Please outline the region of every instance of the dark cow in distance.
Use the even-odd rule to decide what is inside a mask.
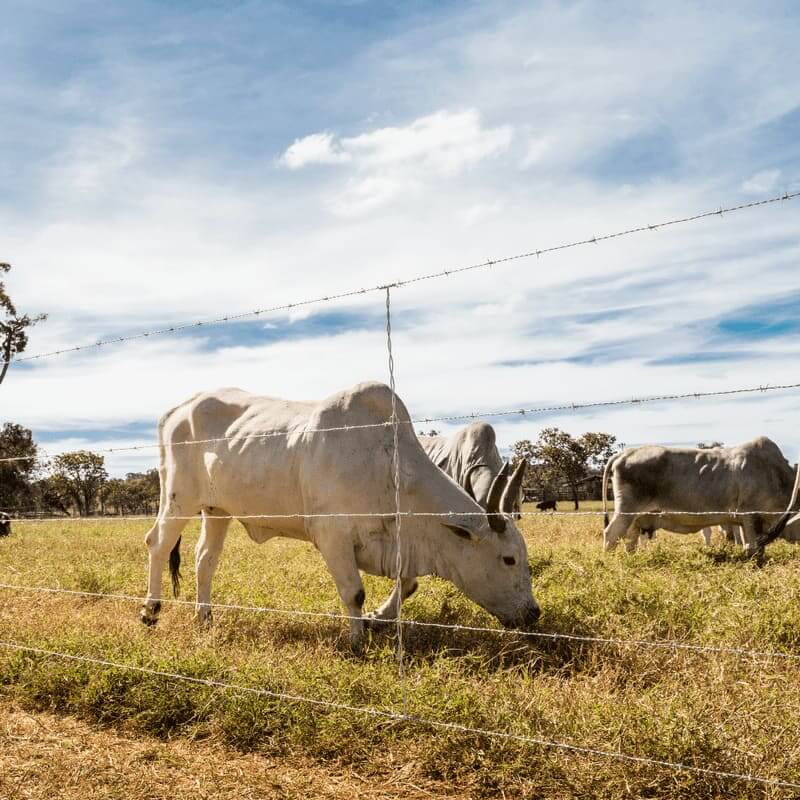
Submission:
[[[556,511],[557,509],[557,501],[552,499],[550,500],[543,500],[536,504],[536,508],[541,511],[551,510]]]
[[[6,536],[10,535],[11,531],[11,523],[9,515],[4,512],[0,512],[0,536]]]

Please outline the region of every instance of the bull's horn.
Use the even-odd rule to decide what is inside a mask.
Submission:
[[[799,515],[793,515],[793,509],[800,493],[800,462],[796,467],[796,474],[794,483],[788,506],[786,510],[771,529],[766,533],[758,537],[757,544],[757,554],[760,559],[763,555],[764,547],[772,542],[779,537],[788,523],[796,521]]]
[[[519,494],[526,468],[526,462],[523,458],[517,466],[508,482],[504,491],[501,503],[501,508],[504,513],[511,513],[514,508],[514,503]]]
[[[508,476],[509,466],[509,462],[504,462],[503,466],[494,479],[489,492],[486,511],[491,529],[498,533],[504,532],[506,528],[506,524],[505,520],[501,515],[501,503]]]

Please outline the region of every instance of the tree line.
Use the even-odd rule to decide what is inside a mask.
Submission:
[[[81,450],[60,454],[50,459],[41,458],[30,430],[20,425],[8,422],[0,430],[0,457],[19,459],[11,462],[0,462],[0,508],[16,516],[61,515],[69,516],[152,514],[157,511],[159,496],[159,478],[157,469],[129,473],[123,478],[109,478],[103,455],[86,450]]]

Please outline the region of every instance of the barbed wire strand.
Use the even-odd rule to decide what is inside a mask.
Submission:
[[[27,362],[88,350],[98,349],[104,346],[237,321],[280,311],[288,311],[305,306],[358,296],[372,292],[412,285],[420,282],[493,267],[497,265],[544,255],[564,250],[602,242],[643,232],[656,230],[735,212],[787,201],[800,196],[800,192],[785,192],[784,194],[756,201],[723,207],[710,211],[664,221],[660,223],[633,227],[607,234],[573,241],[543,248],[462,266],[425,273],[406,279],[400,279],[365,288],[353,289],[279,305],[189,322],[96,341],[92,343],[49,351],[0,362],[0,365]]]
[[[480,419],[490,417],[523,416],[560,411],[576,411],[593,408],[643,404],[691,399],[696,399],[800,389],[800,382],[785,384],[772,384],[711,391],[699,391],[674,394],[664,394],[631,398],[583,402],[568,402],[545,406],[499,410],[476,411],[440,416],[420,417],[407,420],[398,420],[398,424],[422,424]],[[260,432],[169,443],[169,447],[204,445],[213,443],[301,435],[388,427],[393,424],[391,420],[382,422],[315,428],[294,428],[278,431]],[[127,446],[93,449],[92,453],[105,454],[161,448],[161,443],[153,442]],[[36,461],[36,457],[27,456],[1,457],[0,462]],[[42,451],[46,458],[54,458],[65,453],[50,453]]]
[[[637,647],[730,655],[740,657],[800,661],[800,654],[777,651],[768,651],[718,645],[695,644],[672,640],[647,640],[560,633],[545,631],[528,631],[510,628],[501,628],[421,621],[402,618],[401,624],[408,627],[442,629],[464,632],[489,633],[504,636],[550,640],[563,640],[582,643]],[[227,603],[212,603],[214,610],[237,611],[251,613],[263,613],[344,621],[359,620],[364,618],[337,612],[314,611]],[[61,588],[0,583],[0,590],[69,596],[127,602],[143,603],[147,597],[126,594],[94,592]],[[196,606],[196,600],[173,598],[163,598],[158,602],[180,606]],[[395,623],[396,619],[388,618],[380,621],[387,625]]]
[[[396,628],[397,657],[399,678],[401,686],[403,714],[406,715],[408,711],[407,690],[405,674],[402,612],[402,571],[403,565],[401,531],[402,518],[401,509],[400,457],[399,452],[399,422],[397,412],[397,401],[395,377],[395,366],[392,345],[391,310],[391,289],[386,287],[386,333],[389,377],[392,407],[391,416],[393,437],[392,452],[392,477],[395,494],[395,544],[396,550],[395,569],[396,573],[395,590],[397,595]]]
[[[284,520],[338,518],[396,518],[398,514],[402,517],[449,518],[504,516],[503,512],[490,513],[483,511],[459,512],[388,511],[384,512],[338,512],[316,513],[250,514],[227,514],[223,515],[203,514],[204,519],[253,520],[261,519]],[[90,522],[147,521],[155,519],[168,520],[200,520],[200,515],[173,515],[146,514],[132,515],[40,517],[10,516],[5,519],[9,522],[33,522],[42,523],[65,522],[73,523]],[[786,511],[766,510],[706,510],[700,511],[678,510],[613,511],[618,516],[641,517],[667,517],[671,516],[708,517],[724,517],[723,521],[733,518],[753,516],[782,516]],[[544,518],[551,517],[603,517],[605,512],[598,510],[557,511],[525,511],[515,512],[524,517]],[[708,525],[717,525],[716,521]]]
[[[254,695],[287,702],[302,703],[399,722],[404,722],[432,728],[508,741],[595,757],[645,765],[729,780],[735,780],[788,789],[800,789],[800,783],[750,774],[722,770],[591,747],[515,733],[480,728],[364,706],[357,706],[284,692],[280,692],[238,684],[228,683],[210,678],[201,678],[174,672],[129,664],[125,664],[101,658],[67,653],[0,640],[0,647],[10,650],[115,669],[130,671],[174,681]]]

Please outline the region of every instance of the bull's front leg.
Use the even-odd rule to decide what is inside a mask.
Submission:
[[[334,580],[341,600],[349,616],[351,645],[354,652],[361,652],[364,646],[365,636],[365,622],[363,616],[363,607],[365,600],[365,593],[355,557],[352,541],[348,539],[322,537],[322,541],[317,540],[319,549]]]
[[[406,577],[401,579],[399,588],[396,582],[391,593],[385,602],[377,609],[366,617],[366,623],[369,628],[377,628],[386,624],[390,621],[396,620],[402,603],[409,597],[414,594],[418,587],[418,582],[416,578],[410,578]]]
[[[764,519],[756,515],[746,516],[741,525],[742,543],[743,549],[745,554],[751,556],[758,554],[758,540],[764,529]]]
[[[208,513],[204,511],[200,537],[196,549],[196,582],[197,586],[196,617],[201,624],[206,625],[210,624],[212,620],[211,601],[211,588],[213,575],[217,567],[224,543],[230,520],[225,512],[219,509],[213,509]],[[211,512],[215,512],[217,516],[213,516]]]

